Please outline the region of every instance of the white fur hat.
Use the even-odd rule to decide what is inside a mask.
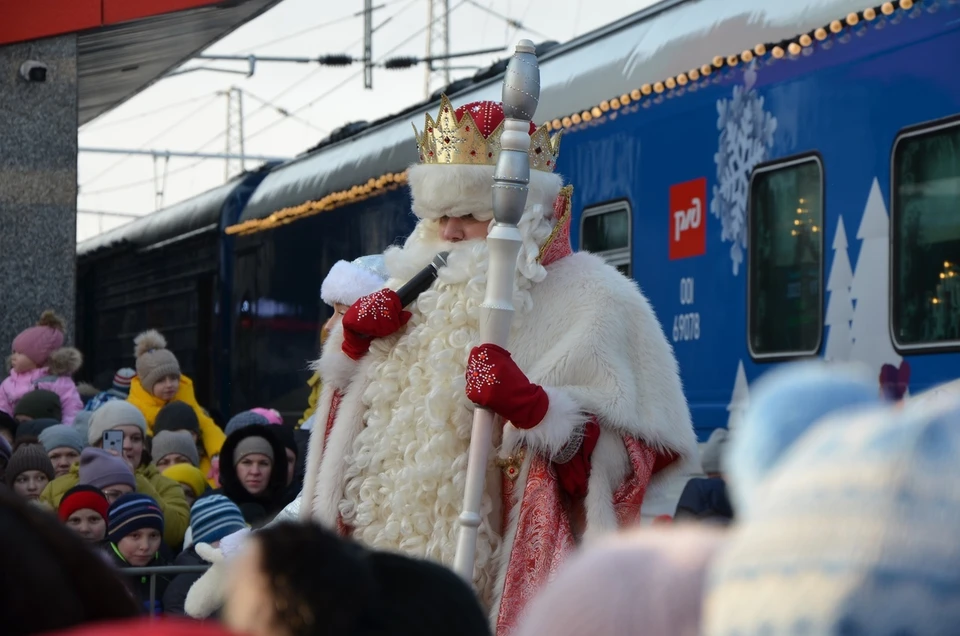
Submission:
[[[341,259],[333,266],[324,280],[321,287],[321,297],[324,303],[332,307],[337,303],[350,306],[360,298],[382,289],[387,279],[387,275],[382,254],[361,256],[350,263]]]
[[[422,161],[408,170],[408,182],[412,197],[412,211],[421,219],[438,219],[445,216],[457,217],[471,215],[482,221],[493,219],[492,202],[493,176],[499,153],[499,136],[503,129],[504,114],[502,103],[493,101],[480,101],[462,105],[455,109],[444,96],[436,120],[427,114],[423,137],[418,131],[417,139]],[[563,185],[562,177],[552,172],[555,155],[559,148],[559,139],[548,140],[546,130],[531,124],[532,144],[529,187],[526,210],[540,204],[540,214],[552,215],[554,203]],[[463,155],[462,160],[450,160],[448,154]],[[441,141],[435,140],[444,135],[449,137]],[[474,159],[465,155],[469,150]]]

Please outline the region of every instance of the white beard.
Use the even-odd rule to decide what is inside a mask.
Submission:
[[[392,287],[414,275],[440,251],[449,250],[448,266],[442,269],[436,283],[409,308],[413,316],[401,335],[374,341],[369,354],[376,357],[366,377],[368,385],[363,397],[365,427],[355,440],[351,452],[345,459],[345,488],[339,509],[345,523],[352,528],[354,537],[369,546],[434,560],[452,566],[459,529],[457,519],[462,509],[473,408],[465,393],[465,370],[470,350],[479,344],[480,307],[485,293],[489,251],[484,240],[450,244],[437,240],[437,222],[422,221],[403,247],[391,249],[385,255]],[[550,233],[550,222],[536,214],[537,222],[520,225],[525,241],[520,255],[514,298],[515,328],[532,306],[530,288],[547,273],[537,262],[538,248]],[[493,501],[487,493],[482,500],[474,580],[484,602],[491,601],[496,557],[500,545],[499,520],[491,526]]]

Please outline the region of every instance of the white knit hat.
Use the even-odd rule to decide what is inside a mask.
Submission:
[[[362,297],[382,289],[388,277],[386,271],[382,254],[375,254],[360,257],[351,262],[340,260],[333,266],[324,280],[321,287],[321,297],[324,303],[332,307],[337,303],[345,305],[352,305]]]

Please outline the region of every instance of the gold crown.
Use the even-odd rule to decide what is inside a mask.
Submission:
[[[504,128],[502,121],[488,137],[483,136],[469,110],[465,111],[461,120],[457,121],[454,107],[446,96],[442,94],[439,112],[435,121],[428,112],[425,117],[425,128],[422,134],[414,127],[421,163],[434,164],[496,165],[501,148],[501,138]],[[560,133],[550,137],[546,125],[537,129],[531,136],[531,146],[529,151],[530,168],[551,173],[555,169],[560,143]]]

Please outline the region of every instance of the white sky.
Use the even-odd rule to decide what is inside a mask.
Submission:
[[[164,79],[116,109],[82,127],[78,134],[80,147],[137,148],[178,151],[226,152],[227,97],[216,93],[237,85],[251,95],[244,98],[246,153],[254,155],[292,157],[314,145],[330,131],[352,120],[375,120],[424,99],[424,65],[397,71],[374,68],[373,90],[363,89],[362,64],[341,68],[266,62],[258,64],[254,77],[201,71]],[[652,0],[450,0],[450,53],[513,45],[524,36],[536,42],[548,39],[564,42],[657,2]],[[330,53],[346,53],[362,58],[363,17],[348,17],[364,8],[362,0],[323,2],[316,0],[286,0],[211,47],[206,53],[314,57]],[[130,220],[126,218],[83,213],[90,210],[142,215],[156,210],[155,167],[153,157],[81,153],[78,160],[78,242]],[[404,55],[424,56],[426,49],[427,0],[375,0],[374,27],[387,21],[373,36],[373,59]],[[163,208],[224,183],[225,161],[170,158],[163,196]],[[451,65],[487,66],[505,53],[452,60]],[[201,64],[246,71],[244,62],[191,61],[184,68]],[[287,119],[255,99],[262,98],[295,114]],[[517,30],[485,9],[519,21],[530,30]],[[454,70],[450,80],[472,75],[476,70]],[[162,173],[164,160],[159,160],[155,166]],[[441,80],[436,80],[431,89],[440,88]]]

